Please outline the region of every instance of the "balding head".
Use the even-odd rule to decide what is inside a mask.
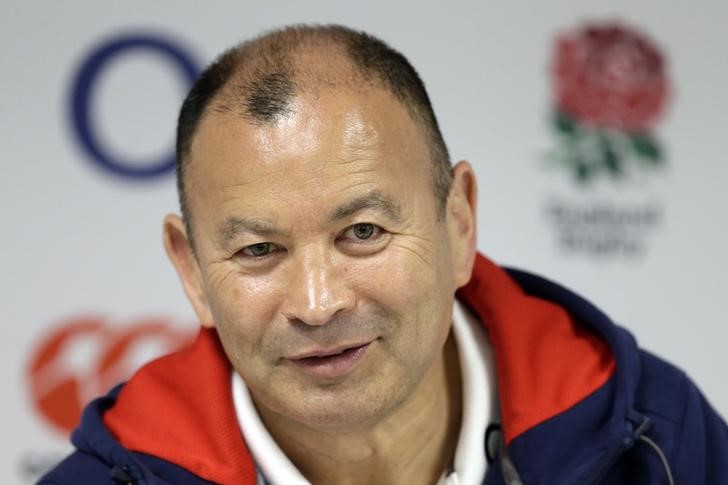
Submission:
[[[204,71],[191,90],[182,106],[177,127],[177,181],[182,214],[188,229],[188,236],[192,237],[191,221],[186,190],[192,143],[202,118],[219,114],[235,114],[254,125],[263,125],[275,122],[288,114],[296,97],[304,94],[314,96],[322,90],[355,90],[370,87],[386,89],[406,108],[412,119],[420,128],[428,141],[434,192],[441,214],[444,210],[452,179],[449,157],[425,88],[418,74],[405,57],[381,41],[365,33],[334,25],[330,26],[295,26],[273,31],[228,50]]]

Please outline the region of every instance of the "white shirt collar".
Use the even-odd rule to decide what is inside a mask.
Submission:
[[[484,447],[484,438],[487,425],[498,418],[497,393],[494,362],[490,343],[482,324],[456,299],[453,310],[453,332],[458,350],[462,380],[463,401],[462,420],[454,461],[454,473],[441,478],[439,485],[457,483],[461,485],[480,484],[484,478],[487,465]],[[237,418],[254,461],[268,483],[276,485],[310,485],[309,481],[304,477],[283,452],[266,429],[259,416],[246,386],[238,373],[232,371],[232,395]]]

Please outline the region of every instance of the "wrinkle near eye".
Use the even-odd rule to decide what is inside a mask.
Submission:
[[[397,239],[390,243],[390,247],[401,249],[413,255],[424,264],[429,267],[435,267],[433,255],[432,244],[428,241],[422,239],[423,243],[412,237],[411,241],[404,241],[401,239]]]
[[[232,268],[227,269],[223,274],[217,274],[223,270],[221,267],[219,272],[214,269],[208,271],[210,284],[212,290],[216,292],[220,292],[222,288],[225,284],[229,278],[233,277],[237,272]],[[213,264],[215,264],[216,267],[219,263],[212,263],[206,267],[209,269]]]

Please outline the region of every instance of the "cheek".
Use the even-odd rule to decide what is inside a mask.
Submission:
[[[380,257],[371,259],[364,265],[359,273],[360,278],[357,284],[362,297],[382,306],[396,315],[401,325],[390,344],[396,347],[393,351],[428,353],[435,347],[441,345],[446,337],[451,319],[452,305],[452,291],[448,282],[451,278],[447,272],[447,265],[439,261],[433,248],[415,248],[411,245],[397,244],[381,253]]]
[[[224,347],[232,361],[237,364],[248,361],[261,354],[262,348],[261,344],[277,313],[281,291],[272,278],[251,277],[231,272],[222,280],[218,280],[218,284],[214,285],[215,291],[209,298],[214,321]]]

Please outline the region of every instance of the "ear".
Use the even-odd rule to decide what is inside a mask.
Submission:
[[[446,216],[451,249],[455,284],[457,289],[463,286],[470,280],[475,258],[477,233],[476,227],[477,193],[477,184],[475,174],[471,165],[466,161],[460,161],[453,169],[453,180],[448,200]]]
[[[191,245],[182,219],[178,215],[170,214],[164,218],[163,231],[164,247],[169,258],[178,273],[186,294],[193,307],[202,326],[210,328],[214,326],[212,315],[204,290],[204,284],[199,264]]]

